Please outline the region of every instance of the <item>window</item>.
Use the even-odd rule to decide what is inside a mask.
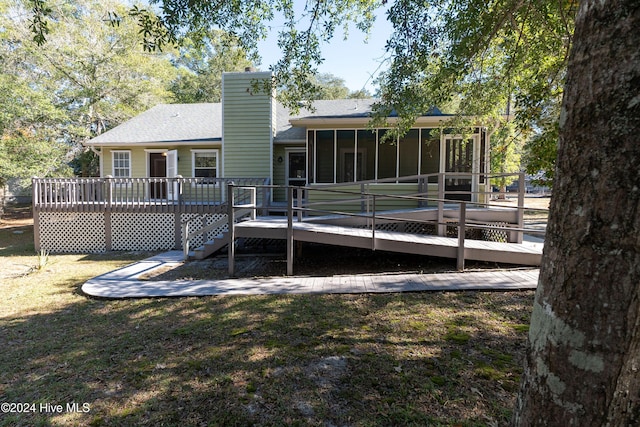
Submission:
[[[358,157],[362,156],[362,161],[357,163],[358,169],[357,176],[359,180],[371,180],[375,179],[376,167],[376,154],[377,136],[375,131],[363,130],[357,130],[357,139]],[[359,167],[361,163],[363,167]]]
[[[420,174],[437,174],[440,169],[440,133],[439,129],[421,129],[421,138],[420,142],[421,146],[420,169]],[[434,183],[438,183],[438,177],[434,175],[429,178],[429,182]]]
[[[399,150],[399,168],[398,177],[404,177],[418,174],[419,158],[419,129],[411,129],[402,137],[398,140]]]
[[[192,150],[192,154],[193,176],[199,178],[206,178],[201,182],[205,184],[210,183],[215,183],[215,178],[217,179],[218,161],[218,150]],[[214,178],[214,179],[206,179],[208,178]]]
[[[131,151],[112,151],[112,173],[113,177],[118,178],[127,178],[131,177]]]
[[[362,169],[362,164],[357,165],[357,160],[361,161],[363,156],[355,157],[355,131],[343,130],[338,130],[336,140],[337,150],[338,174],[336,182],[353,182],[357,180],[356,172],[358,169]]]
[[[333,183],[335,178],[335,149],[334,130],[324,130],[316,132],[316,183]]]
[[[392,137],[383,140],[383,136],[386,132],[386,130],[380,130],[380,134],[378,151],[378,170],[377,179],[394,178],[396,177],[397,154],[398,148],[397,139]]]
[[[413,176],[421,174],[435,174],[429,178],[429,182],[437,182],[437,174],[440,169],[440,129],[425,129],[413,128],[401,137],[393,137],[387,129],[368,130],[363,129],[355,130],[340,129],[330,130],[310,130],[307,134],[307,158],[309,183],[332,183],[357,182],[365,180],[384,179]],[[384,139],[385,134],[389,137]]]

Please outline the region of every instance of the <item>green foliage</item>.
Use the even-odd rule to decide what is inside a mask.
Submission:
[[[315,97],[311,100],[323,100],[344,99],[349,98],[358,99],[371,98],[371,94],[366,90],[362,90],[351,92],[343,79],[330,73],[321,73],[308,76],[308,84],[312,85],[316,88]],[[292,89],[285,87],[279,91],[280,97],[286,99],[293,99],[293,95],[288,92]]]
[[[71,176],[71,170],[64,164],[68,148],[63,144],[50,141],[32,135],[25,131],[19,131],[9,135],[5,135],[0,138],[0,186],[5,186],[7,179],[14,177],[28,179],[32,176],[49,177]]]
[[[374,12],[383,2],[379,0],[334,0],[311,2],[302,7],[289,0],[258,0],[225,2],[157,0],[150,0],[151,5],[161,10],[157,20],[143,18],[148,11],[140,8],[132,8],[128,13],[138,17],[144,48],[152,51],[169,47],[177,41],[191,40],[198,44],[205,40],[212,31],[219,30],[231,35],[244,50],[252,63],[259,65],[258,42],[266,38],[276,18],[282,19],[283,23],[278,22],[278,45],[282,51],[281,59],[269,67],[274,73],[274,80],[261,88],[270,91],[274,85],[283,90],[278,91],[279,100],[290,108],[297,109],[299,99],[324,99],[323,88],[310,80],[308,76],[317,74],[317,66],[323,62],[321,51],[324,44],[334,37],[335,33],[341,29],[345,38],[351,25],[362,31],[368,32],[375,18]]]
[[[394,24],[395,32],[387,44],[393,55],[391,68],[382,81],[383,102],[378,111],[383,115],[392,108],[408,119],[402,120],[405,125],[434,105],[443,105],[458,97],[455,113],[460,115],[481,117],[485,123],[494,123],[496,128],[514,119],[513,132],[519,135],[518,140],[533,134],[548,142],[553,136],[546,125],[550,120],[557,123],[558,117],[555,113],[560,102],[566,69],[566,61],[573,33],[573,17],[578,3],[572,0],[558,1],[521,2],[517,1],[443,0],[430,2],[429,6],[409,1],[398,1],[389,9],[389,20]],[[494,163],[497,172],[517,162],[517,156],[507,156],[511,145],[498,138],[500,161]]]
[[[169,89],[173,94],[177,103],[221,102],[221,76],[223,72],[236,71],[241,71],[252,65],[243,49],[239,47],[236,40],[228,34],[218,31],[214,31],[206,39],[195,42],[190,39],[183,40],[179,49],[179,53],[173,63],[179,68],[177,77],[171,84]]]
[[[523,143],[522,133],[517,129],[514,123],[511,121],[506,123],[495,132],[491,137],[492,148],[491,155],[491,171],[497,174],[507,174],[520,172],[521,166],[521,154]],[[498,176],[493,180],[493,184],[500,187],[501,191],[505,191],[505,187],[513,183],[518,177],[514,175]]]
[[[193,39],[184,39],[179,50],[172,47],[177,38],[166,32],[165,21],[138,5],[123,4],[118,0],[101,1],[77,0],[58,2],[42,0],[22,0],[15,2],[0,0],[0,58],[0,133],[2,137],[0,178],[40,176],[61,173],[68,162],[78,175],[89,176],[97,174],[99,161],[95,153],[84,150],[81,143],[161,102],[212,102],[220,100],[220,76],[223,71],[236,71],[250,65],[235,36],[219,31],[192,32]],[[15,144],[24,142],[28,137],[35,154],[20,153]],[[46,162],[38,153],[47,152]]]
[[[319,99],[342,99],[347,98],[349,91],[344,80],[330,73],[320,73],[310,78],[311,82],[320,88]]]
[[[33,40],[29,35],[39,21],[28,22],[25,10],[32,2],[4,4],[4,12],[0,17],[0,24],[4,30],[0,40],[0,60],[3,64],[0,85],[4,89],[0,94],[0,130],[3,140],[3,159],[2,178],[59,175],[73,157],[82,156],[79,160],[85,173],[91,173],[91,155],[83,154],[82,142],[156,104],[170,99],[170,93],[166,90],[167,82],[175,76],[176,71],[166,55],[143,53],[139,47],[138,25],[132,19],[124,19],[116,26],[104,25],[104,17],[126,12],[126,8],[115,1],[97,2],[86,0],[75,0],[63,3],[41,2],[34,3],[38,9],[37,19],[48,17],[46,29],[47,48],[38,45],[42,42],[40,36]],[[30,146],[17,150],[16,143],[26,143]],[[31,155],[20,152],[27,149],[32,150]]]

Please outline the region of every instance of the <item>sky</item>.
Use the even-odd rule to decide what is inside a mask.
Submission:
[[[385,11],[381,9],[377,12],[377,17],[368,39],[364,33],[354,27],[349,32],[347,40],[343,40],[342,30],[337,30],[330,44],[321,46],[324,62],[318,68],[319,73],[330,73],[345,80],[346,86],[352,91],[367,89],[371,94],[375,93],[376,87],[374,83],[375,78],[388,67],[388,63],[383,60],[389,56],[385,54],[385,44],[392,31],[392,26],[386,19]],[[262,58],[262,62],[258,68],[264,70],[276,63],[281,54],[276,42],[278,27],[273,25],[271,34],[267,40],[259,43],[259,52]]]

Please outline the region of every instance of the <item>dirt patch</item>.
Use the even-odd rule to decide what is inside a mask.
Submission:
[[[21,227],[33,225],[33,219],[32,208],[30,204],[21,204],[19,205],[7,205],[4,210],[0,209],[0,229],[5,228]]]

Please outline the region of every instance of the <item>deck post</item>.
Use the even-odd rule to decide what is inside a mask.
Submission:
[[[179,250],[177,249],[183,248],[182,243],[182,231],[183,229],[181,219],[181,213],[183,210],[183,201],[182,197],[183,185],[183,180],[181,175],[176,175],[175,180],[174,186],[175,190],[175,200],[177,204],[173,204],[173,203],[169,205],[169,210],[173,211],[174,221],[174,249]]]
[[[113,247],[112,224],[112,216],[111,218],[113,207],[113,176],[109,175],[105,176],[107,187],[107,197],[105,201],[104,219],[105,237],[105,251],[111,251]]]
[[[444,208],[445,186],[445,179],[444,174],[440,173],[438,175],[438,189],[437,200],[438,198],[437,207],[437,232],[438,236],[446,236],[446,225],[444,222]]]
[[[428,197],[427,192],[427,188],[426,179],[423,177],[419,177],[418,180],[418,194],[419,192],[418,208],[421,208],[426,206],[427,204],[424,199],[424,197]]]
[[[376,227],[376,196],[374,193],[372,196],[373,199],[372,206],[371,224],[372,228],[372,250],[375,251],[376,249],[376,237],[375,233]]]
[[[287,275],[293,275],[294,251],[293,223],[293,208],[294,190],[292,186],[287,186],[287,204],[288,202],[287,211]]]
[[[235,229],[234,206],[234,193],[233,189],[234,185],[232,181],[227,184],[227,198],[228,208],[227,212],[228,216],[228,233],[229,237],[228,250],[228,268],[229,276],[233,277],[235,274]]]
[[[34,234],[34,246],[36,252],[40,252],[41,248],[40,236],[40,232],[39,215],[41,203],[40,196],[41,192],[40,187],[40,183],[37,177],[33,175],[32,180],[32,198],[33,214],[34,228],[33,226]]]
[[[297,191],[297,201],[296,205],[298,209],[297,214],[297,220],[298,222],[302,222],[303,210],[302,211],[303,201],[303,190],[299,189]]]
[[[457,260],[457,271],[464,271],[465,261],[465,243],[466,221],[466,202],[460,202],[459,218],[458,229],[458,237]]]
[[[520,172],[518,178],[518,200],[517,223],[517,227],[521,230],[524,228],[524,201],[526,189],[525,182],[525,176],[524,172]],[[522,244],[523,239],[523,231],[517,231],[516,234],[516,243]]]

